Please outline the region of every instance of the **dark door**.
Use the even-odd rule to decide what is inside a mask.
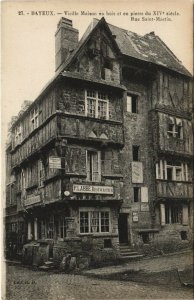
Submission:
[[[119,215],[118,223],[119,237],[119,242],[122,243],[128,243],[128,214],[122,213],[120,214]]]

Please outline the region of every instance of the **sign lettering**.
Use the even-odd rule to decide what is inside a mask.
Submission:
[[[113,194],[113,187],[109,186],[100,186],[86,185],[82,185],[74,184],[73,187],[73,192],[76,193],[82,193],[99,194]]]

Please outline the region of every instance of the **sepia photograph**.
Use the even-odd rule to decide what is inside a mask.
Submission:
[[[193,299],[194,282],[193,277],[193,135],[194,122],[193,95],[193,2],[189,0],[139,0],[119,1],[107,0],[94,3],[87,1],[11,1],[1,1],[2,23],[2,46],[1,157],[2,208],[1,216],[2,232],[1,295],[3,300],[33,300],[150,299]]]

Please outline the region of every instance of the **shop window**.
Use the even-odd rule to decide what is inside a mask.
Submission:
[[[100,221],[101,225],[101,232],[109,232],[109,212],[101,212],[101,221],[100,219],[101,223]]]
[[[137,146],[133,146],[132,148],[133,156],[133,161],[139,161],[139,148],[141,147]]]
[[[104,239],[104,248],[112,248],[112,240],[110,239]]]
[[[170,204],[172,205],[168,204],[165,204],[165,223],[168,224],[181,224],[182,222],[182,206],[180,205]]]
[[[89,233],[89,212],[80,212],[80,233]]]
[[[141,201],[141,192],[140,187],[135,187],[133,188],[134,194],[134,202],[138,202]]]
[[[182,240],[187,240],[188,239],[187,235],[187,231],[181,231],[180,234]]]
[[[138,113],[138,96],[136,95],[127,95],[127,112],[136,113]]]
[[[66,237],[66,221],[64,216],[60,216],[62,217],[59,217],[58,223],[59,229],[59,237],[63,239],[64,238]]]
[[[49,239],[53,239],[54,237],[54,216],[51,216],[46,222],[47,231],[46,233],[46,237]]]
[[[110,118],[109,117],[109,101],[107,96],[105,93],[91,90],[87,90],[86,93],[86,115],[93,118],[106,119]]]
[[[94,210],[91,210],[87,211],[80,211],[80,221],[79,219],[80,225],[80,233],[98,233],[109,232],[110,230],[109,226],[110,218],[109,211],[102,211]]]
[[[101,161],[100,154],[102,154],[98,151],[87,151],[86,161],[87,173],[87,179],[88,181],[99,182],[101,179]]]

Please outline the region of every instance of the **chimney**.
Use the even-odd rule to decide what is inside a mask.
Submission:
[[[74,50],[78,43],[78,39],[79,31],[76,29],[72,27],[72,20],[62,17],[59,22],[57,26],[57,30],[55,34],[55,71],[57,71],[61,65],[65,62],[72,51]]]

